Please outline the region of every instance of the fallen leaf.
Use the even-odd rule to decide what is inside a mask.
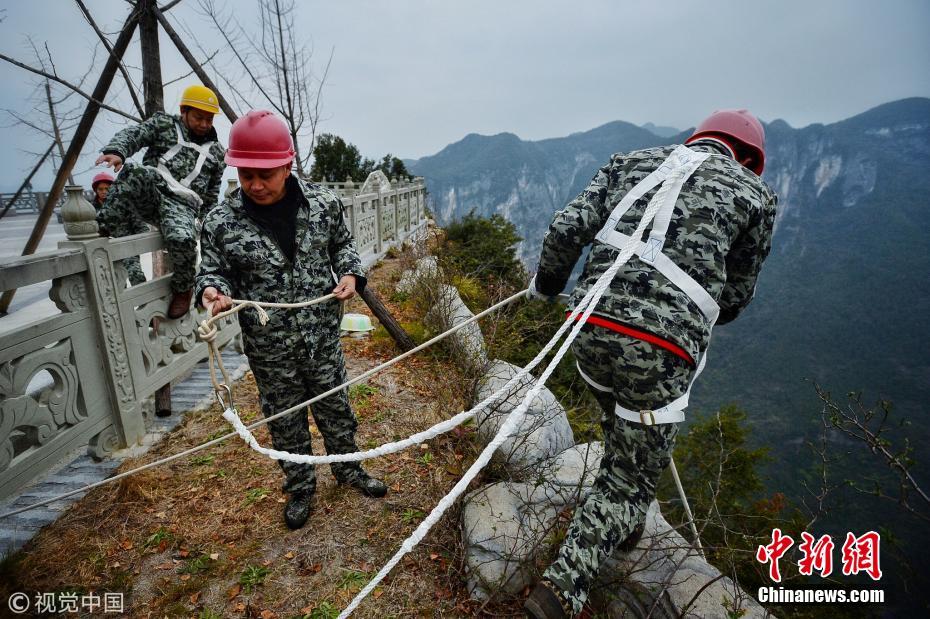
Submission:
[[[307,606],[305,607],[300,609],[300,612],[305,615],[307,615],[311,613],[314,609],[312,606]]]
[[[201,592],[199,591],[189,596],[190,603],[195,606],[198,602]]]
[[[383,590],[379,588],[378,588],[374,590],[372,594],[375,599],[376,599],[380,598],[383,594]]]
[[[237,583],[227,590],[226,594],[228,599],[232,599],[239,595],[241,589],[241,585]]]
[[[130,540],[126,539],[121,542],[120,545],[124,550],[131,550],[133,547],[133,542]]]
[[[189,550],[185,548],[181,548],[178,554],[179,554],[180,557],[185,558],[189,556]]]
[[[294,553],[289,551],[283,556],[287,559],[293,559],[295,555],[294,554]]]
[[[189,574],[185,574],[180,577],[181,582],[182,581],[186,581],[190,579],[191,575]]]
[[[261,619],[272,619],[276,616],[274,612],[269,609],[264,609],[260,614]]]
[[[213,553],[209,555],[210,559],[215,561],[216,560],[219,558],[219,554],[217,553]]]
[[[318,563],[311,565],[310,570],[313,573],[319,573],[322,569],[322,565],[321,563]]]
[[[166,512],[162,511],[155,514],[156,517],[159,518],[165,518],[166,516]]]
[[[436,561],[439,557],[438,553],[430,553],[429,557],[430,557],[431,560]]]

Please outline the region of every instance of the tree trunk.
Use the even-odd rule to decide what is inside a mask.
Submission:
[[[163,87],[158,36],[158,23],[155,12],[157,8],[154,0],[140,0],[138,5],[140,10],[140,40],[142,60],[144,105],[147,119],[157,112],[164,111]],[[171,387],[169,383],[155,392],[155,414],[160,417],[171,416]],[[163,249],[153,253],[153,276],[157,278],[167,273],[166,257]],[[156,318],[152,323],[157,332],[161,321]]]
[[[100,105],[91,100],[85,109],[65,154],[65,158],[58,171],[47,198],[25,247],[21,255],[30,255],[34,253],[46,229],[55,205],[84,145],[100,109]],[[105,97],[119,65],[120,60],[131,40],[138,21],[138,15],[134,10],[127,19],[113,48],[113,53],[108,59],[92,94],[94,101],[102,101]],[[16,291],[16,289],[5,291],[0,299],[0,314],[6,313]]]
[[[399,346],[405,352],[415,347],[415,343],[392,315],[388,309],[381,301],[370,285],[366,285],[360,295],[367,305]]]

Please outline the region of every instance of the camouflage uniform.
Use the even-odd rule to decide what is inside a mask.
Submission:
[[[692,299],[651,266],[635,256],[622,267],[598,303],[592,316],[601,324],[587,324],[572,346],[582,372],[609,392],[591,388],[603,408],[604,455],[592,493],[577,510],[557,559],[543,576],[559,590],[569,614],[580,613],[602,561],[643,521],[662,471],[668,466],[678,424],[647,425],[628,421],[615,414],[616,405],[635,411],[658,409],[688,392],[696,364],[707,348],[712,325]],[[724,154],[715,143],[697,141],[688,146],[694,151],[712,154],[685,183],[677,199],[663,252],[712,296],[721,310],[716,324],[732,321],[752,298],[758,273],[770,249],[776,204],[775,194],[760,178]],[[620,199],[662,163],[675,147],[671,146],[614,155],[582,193],[555,216],[543,242],[536,280],[537,291],[550,296],[562,291],[584,246],[594,242],[570,302],[575,305],[614,260],[619,250],[595,239]],[[635,202],[615,228],[624,234],[633,233],[654,190]],[[632,337],[604,326],[636,333]]]
[[[240,189],[233,192],[225,201],[206,216],[201,237],[202,260],[195,288],[198,302],[205,287],[213,286],[227,296],[267,302],[302,302],[328,294],[334,287],[334,276],[355,275],[364,286],[363,270],[339,198],[327,188],[298,181],[302,200],[297,212],[295,261],[290,262],[272,237],[247,214]],[[331,300],[301,309],[268,309],[269,321],[263,327],[252,307],[237,314],[243,332],[244,348],[258,386],[263,414],[268,417],[347,381],[339,333],[340,301]],[[328,453],[356,452],[355,434],[357,423],[344,389],[312,405],[312,412]],[[269,423],[274,448],[294,453],[311,454],[311,438],[305,408]],[[286,475],[284,492],[315,490],[316,481],[314,465],[279,462]],[[335,463],[330,465],[337,480],[347,484],[363,471],[357,463]]]
[[[132,256],[122,260],[121,263],[126,270],[130,284],[135,285],[146,282],[146,278],[141,266],[140,256]],[[136,216],[131,218],[131,221],[127,222],[127,228],[132,230],[129,234],[139,234],[150,230],[149,226],[143,221]],[[95,210],[99,212],[103,204],[95,195],[93,203]],[[108,230],[101,228],[100,233],[104,236],[111,236]]]
[[[155,168],[161,162],[174,179],[183,180],[194,171],[199,153],[193,148],[184,147],[167,161],[162,160],[178,142],[179,130],[183,140],[192,141],[191,134],[179,116],[157,113],[144,122],[118,132],[102,152],[120,156],[124,161],[142,148],[147,147],[142,166],[125,163],[112,186],[97,220],[113,237],[126,236],[137,232],[134,222],[140,219],[160,228],[172,265],[171,290],[177,294],[192,288],[196,270],[196,231],[195,218],[201,217],[216,204],[225,165],[224,158],[225,150],[219,143],[214,129],[200,141],[205,145],[209,144],[209,153],[198,175],[189,182],[189,195],[179,194]]]

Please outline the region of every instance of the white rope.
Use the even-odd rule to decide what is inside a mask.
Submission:
[[[330,464],[336,462],[358,462],[398,452],[450,431],[473,417],[482,410],[497,400],[528,375],[530,371],[541,363],[572,323],[565,321],[553,337],[534,358],[501,388],[467,411],[462,411],[450,418],[400,441],[385,444],[369,450],[342,454],[313,455],[299,454],[262,447],[242,421],[234,408],[227,408],[222,415],[233,427],[238,435],[254,450],[276,460],[308,464]],[[294,407],[267,419],[267,421],[288,413]],[[356,382],[363,379],[364,374],[352,380]],[[323,397],[331,392],[307,402],[312,402]],[[517,294],[522,297],[525,290]],[[575,316],[580,310],[576,308]]]
[[[301,403],[274,415],[251,423],[247,428],[252,430],[273,420],[302,408],[367,378],[436,343],[482,318],[524,296],[527,291],[523,290],[501,301],[418,346],[351,379],[305,402]],[[0,514],[0,520],[53,503],[62,499],[105,485],[158,466],[192,455],[237,435],[235,431],[176,454],[152,462],[94,483],[37,502],[30,505]]]
[[[533,398],[537,395],[559,363],[595,308],[598,302],[618,271],[631,257],[645,229],[656,215],[673,182],[669,182],[681,174],[680,169],[676,169],[670,176],[651,200],[629,242],[623,246],[613,264],[600,276],[563,325],[572,323],[579,312],[583,310],[582,318],[574,323],[571,331],[532,389],[528,392],[519,406],[510,413],[495,437],[486,447],[464,475],[403,543],[397,552],[375,576],[356,596],[340,615],[338,619],[346,619],[407,553],[413,550],[489,461],[494,452],[519,426]],[[565,331],[560,328],[550,344]]]

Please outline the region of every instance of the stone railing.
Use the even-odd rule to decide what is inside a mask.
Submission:
[[[206,345],[197,338],[196,325],[204,316],[192,313],[177,321],[165,318],[170,292],[168,275],[129,288],[121,259],[162,249],[162,236],[156,231],[115,239],[99,237],[93,207],[83,198],[81,187],[71,186],[61,213],[68,240],[59,244],[59,250],[0,261],[0,292],[44,282],[51,283],[50,296],[59,313],[36,319],[14,330],[4,328],[0,318],[0,500],[57,464],[65,454],[87,446],[93,456],[103,457],[117,449],[134,445],[144,436],[148,420],[142,403],[161,387],[183,376],[208,355]],[[341,195],[362,261],[370,264],[390,246],[405,240],[425,224],[425,185],[422,178],[393,183],[376,171],[358,189],[350,182],[329,185]],[[219,344],[224,345],[240,333],[237,321],[228,318],[220,327]]]
[[[207,355],[207,346],[196,338],[197,314],[191,313],[179,320],[166,320],[167,301],[170,296],[169,275],[127,288],[126,270],[119,261],[127,257],[156,251],[164,247],[160,233],[152,232],[112,240],[98,236],[93,207],[82,197],[80,186],[70,186],[62,215],[68,240],[58,244],[60,249],[0,262],[0,291],[51,281],[50,296],[59,313],[38,318],[14,330],[0,331],[0,499],[9,495],[56,464],[65,454],[87,446],[91,454],[100,458],[117,449],[136,444],[146,432],[147,418],[142,403],[158,389],[183,375]],[[229,319],[221,325],[219,340],[223,345],[238,334],[238,323]]]
[[[379,254],[385,250],[387,244],[404,240],[425,221],[426,187],[423,177],[416,177],[412,181],[394,179],[390,180],[380,171],[372,172],[362,185],[355,185],[350,179],[343,183],[323,183],[339,194],[346,208],[348,220],[360,254],[372,253]]]
[[[381,170],[370,173],[364,184],[357,184],[350,179],[343,182],[325,182],[321,184],[337,193],[344,204],[349,225],[356,243],[357,249],[364,262],[366,257],[382,254],[390,245],[401,243],[422,227],[426,220],[426,186],[423,177],[415,177],[411,180],[403,179],[389,179]],[[226,195],[237,188],[236,180],[229,179]]]

